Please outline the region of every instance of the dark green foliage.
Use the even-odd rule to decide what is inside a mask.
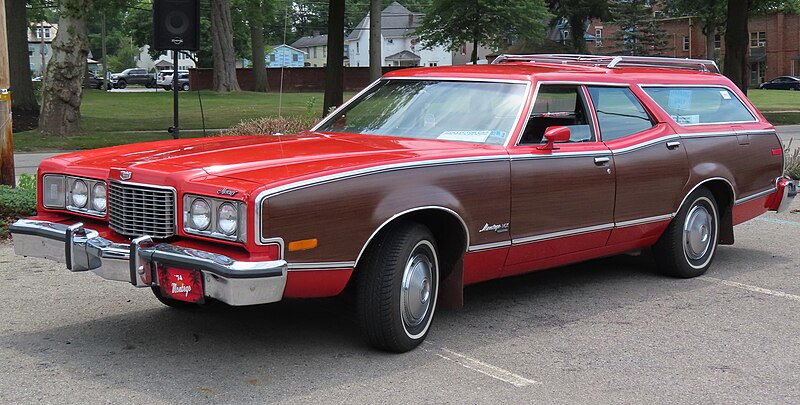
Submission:
[[[539,43],[544,36],[545,26],[543,22],[552,17],[542,0],[507,0],[503,2],[483,0],[433,0],[418,30],[425,46],[441,45],[452,51],[456,51],[464,44],[483,45],[490,47],[503,48],[507,46],[509,41],[524,41]],[[473,61],[477,60],[477,53],[473,52]]]
[[[649,6],[645,0],[617,0],[610,3],[611,24],[619,26],[620,30],[614,33],[613,37],[617,46],[617,52],[621,54],[642,56],[661,55],[668,49],[667,42],[668,35],[660,26],[660,22],[654,17],[653,8],[658,2],[650,1]]]
[[[29,175],[23,174],[20,178],[19,187],[13,188],[8,186],[0,185],[0,238],[7,237],[7,226],[17,218],[34,215],[36,214],[36,181],[34,177]]]

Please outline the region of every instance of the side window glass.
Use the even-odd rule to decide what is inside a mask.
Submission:
[[[570,142],[586,142],[595,140],[583,99],[581,85],[541,85],[537,94],[533,109],[519,143],[524,144],[537,144],[543,142],[544,133],[547,128],[553,126],[565,126],[569,128],[571,133]]]
[[[628,88],[616,87],[587,87],[597,116],[601,139],[605,142],[631,135],[653,127],[653,122],[643,106]]]
[[[645,92],[680,125],[689,125],[740,122],[752,122],[756,119],[743,104],[736,94],[724,87],[643,87]]]

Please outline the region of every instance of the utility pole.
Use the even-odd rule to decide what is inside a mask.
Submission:
[[[108,76],[107,58],[106,39],[106,23],[105,12],[103,12],[101,16],[101,42],[102,52],[103,68],[103,72],[102,85],[104,90],[109,91],[110,89],[110,82]]]
[[[10,72],[8,52],[8,46],[7,29],[5,7],[5,0],[0,0],[0,184],[14,186],[16,185],[14,169],[13,142],[11,105],[11,94],[9,90],[10,84]]]
[[[370,7],[369,36],[369,65],[370,81],[378,80],[382,75],[382,65],[383,61],[382,52],[382,31],[381,26],[382,10],[382,0],[370,0]]]

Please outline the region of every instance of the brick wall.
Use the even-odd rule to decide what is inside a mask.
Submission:
[[[281,87],[281,70],[283,70],[283,92],[324,92],[326,67],[298,67],[280,69],[276,68],[267,69],[267,77],[271,91],[278,91]],[[369,85],[369,67],[344,67],[344,91],[358,91]],[[213,78],[213,69],[190,69],[190,89],[207,90],[212,88]],[[253,73],[251,68],[237,68],[237,79],[242,90],[249,91],[253,90]],[[400,67],[383,67],[384,74],[391,71],[400,69]]]

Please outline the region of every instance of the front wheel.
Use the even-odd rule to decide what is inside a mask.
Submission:
[[[719,215],[717,205],[713,195],[707,188],[699,188],[691,194],[653,248],[653,252],[659,268],[666,274],[677,277],[684,278],[696,277],[705,273],[710,266],[717,246],[719,235]]]
[[[124,80],[119,80],[116,86],[117,88],[121,89],[125,89],[127,86],[127,82]]]
[[[433,317],[438,296],[439,279],[440,271],[436,243],[429,229],[421,224],[413,223],[402,223],[384,231],[374,240],[357,270],[356,304],[360,329],[367,342],[379,349],[396,352],[406,352],[418,346],[426,337]]]

